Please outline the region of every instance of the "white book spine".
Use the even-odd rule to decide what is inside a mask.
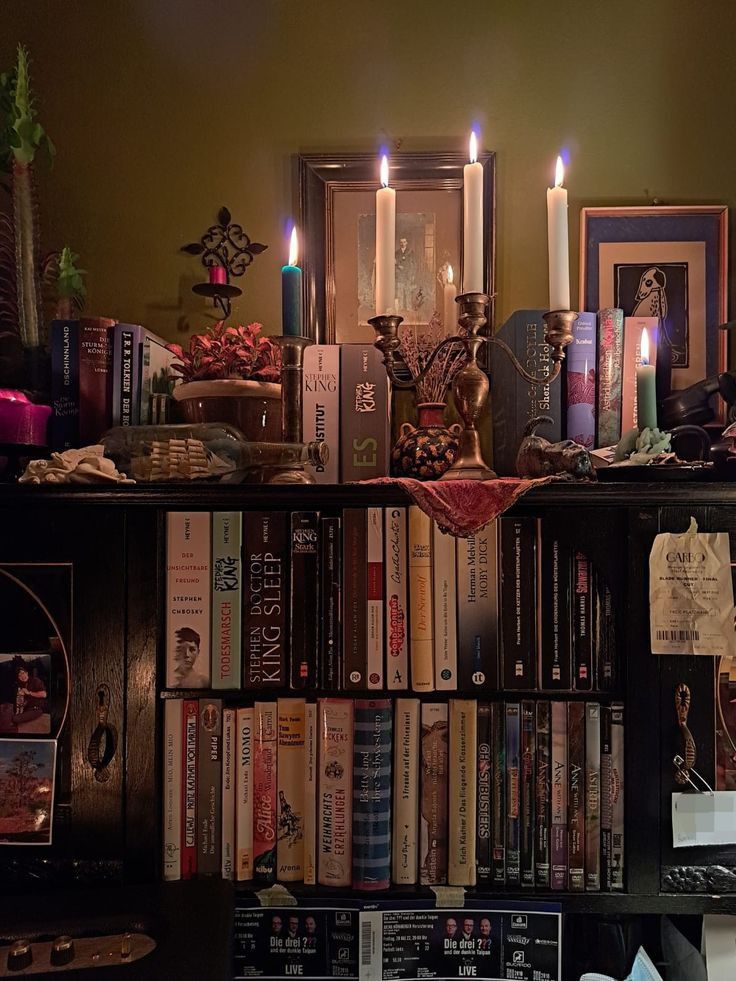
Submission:
[[[414,698],[397,698],[395,704],[394,735],[394,788],[392,878],[395,884],[416,884],[418,875],[419,782],[419,759],[420,707],[419,700]]]
[[[181,879],[181,829],[182,805],[182,701],[178,699],[170,699],[165,702],[164,713],[164,788],[163,833],[164,844],[163,865],[164,879],[168,881]]]
[[[477,702],[470,699],[452,699],[449,704],[449,796],[448,825],[448,885],[471,886],[476,884],[477,747]]]
[[[211,520],[209,512],[168,512],[167,517],[167,564],[166,685],[173,688],[202,688],[210,686],[210,596]]]
[[[407,591],[408,569],[407,508],[386,508],[384,514],[384,570],[386,677],[386,687],[390,690],[406,690],[408,686],[409,644],[408,599]]]
[[[221,868],[222,878],[230,880],[234,878],[235,855],[235,817],[236,795],[236,713],[234,709],[224,709],[223,714],[222,784],[222,811],[221,815],[222,833]]]
[[[326,463],[310,466],[317,483],[339,483],[340,417],[340,345],[311,345],[304,350],[302,406],[304,443],[315,440],[325,441],[329,447],[329,459]]]
[[[434,652],[435,686],[436,690],[456,690],[458,686],[457,681],[457,586],[455,537],[442,532],[433,521],[433,550],[434,630]]]
[[[381,690],[384,686],[383,652],[384,635],[383,612],[384,608],[383,555],[383,514],[381,508],[367,508],[367,561],[368,565],[367,604],[367,688]]]
[[[305,758],[306,762],[304,806],[304,885],[316,885],[317,868],[316,841],[317,816],[316,811],[317,779],[317,704],[307,703],[305,710]]]
[[[250,881],[253,877],[253,755],[254,711],[252,707],[238,708],[236,719],[237,742],[236,777],[236,877],[238,881]]]

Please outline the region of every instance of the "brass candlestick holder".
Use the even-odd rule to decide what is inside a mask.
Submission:
[[[312,339],[302,336],[283,335],[273,338],[281,347],[281,421],[282,441],[286,443],[301,444],[303,436],[302,417],[302,389],[304,349],[313,343]],[[301,462],[294,462],[270,479],[269,483],[293,483],[312,484],[316,482],[314,477]],[[324,452],[328,452],[325,446]]]
[[[463,345],[466,363],[453,379],[452,388],[455,405],[464,425],[460,438],[457,456],[453,466],[439,479],[446,480],[468,479],[487,480],[497,476],[483,459],[477,423],[486,403],[490,387],[488,375],[478,364],[477,356],[482,344],[495,344],[503,349],[520,375],[529,383],[535,385],[548,385],[558,377],[565,354],[565,348],[572,340],[572,325],[578,314],[572,311],[551,311],[543,316],[546,324],[545,341],[551,348],[552,370],[543,376],[535,376],[526,371],[507,344],[493,336],[481,336],[480,332],[487,324],[487,308],[491,298],[484,293],[473,292],[458,295],[456,299],[460,309],[458,321],[463,333],[445,338],[434,350],[418,377],[408,381],[398,378],[395,372],[396,360],[395,355],[400,345],[399,330],[403,318],[393,315],[377,316],[369,321],[376,333],[375,346],[381,351],[388,376],[394,386],[400,389],[410,389],[425,376],[441,350],[450,345]]]

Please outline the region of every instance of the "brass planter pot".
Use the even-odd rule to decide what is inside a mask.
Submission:
[[[173,396],[185,421],[189,423],[229,423],[239,429],[249,441],[266,442],[281,442],[281,384],[238,379],[216,379],[183,383],[174,387]]]

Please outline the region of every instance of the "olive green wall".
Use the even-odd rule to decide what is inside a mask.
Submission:
[[[44,247],[72,244],[89,272],[89,311],[146,323],[171,338],[201,323],[205,308],[190,292],[197,264],[177,250],[212,222],[218,206],[226,202],[251,235],[271,247],[248,271],[237,313],[243,320],[262,319],[270,332],[278,329],[284,221],[294,208],[291,156],[299,151],[375,149],[384,138],[407,149],[463,149],[470,120],[480,122],[486,147],[497,152],[499,320],[516,308],[546,303],[545,191],[559,146],[568,147],[574,302],[577,292],[578,209],[583,204],[647,203],[654,196],[668,203],[736,203],[736,58],[733,53],[736,4],[731,0],[558,0],[211,0],[4,0],[0,14],[0,66],[10,66],[18,39],[31,49],[41,119],[59,149],[54,170],[39,173]]]

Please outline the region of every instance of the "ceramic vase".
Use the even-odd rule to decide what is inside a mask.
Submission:
[[[457,424],[447,427],[444,422],[445,403],[418,403],[417,407],[418,417],[418,427],[406,422],[400,426],[400,437],[392,450],[392,469],[395,476],[412,477],[422,480],[435,480],[440,478],[454,463],[458,445],[458,438],[462,428]]]

